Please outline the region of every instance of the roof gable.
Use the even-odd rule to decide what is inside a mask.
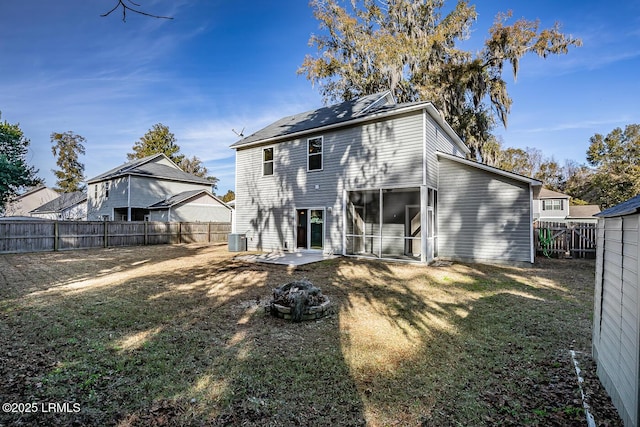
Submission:
[[[255,145],[278,142],[314,132],[317,133],[378,119],[382,119],[399,114],[424,110],[444,131],[464,153],[470,153],[470,151],[432,103],[423,101],[408,103],[396,104],[390,91],[370,95],[354,100],[286,117],[279,120],[230,146],[235,149],[245,148]]]
[[[179,193],[170,197],[166,199],[149,206],[149,209],[165,209],[190,200],[195,199],[203,195],[211,198],[222,206],[223,206],[231,210],[229,206],[216,197],[208,191],[204,190],[192,190]]]
[[[152,178],[158,178],[176,181],[189,182],[203,184],[211,184],[208,180],[185,172],[166,156],[162,153],[161,153],[132,161],[110,170],[87,181],[89,184],[128,175],[144,176]]]

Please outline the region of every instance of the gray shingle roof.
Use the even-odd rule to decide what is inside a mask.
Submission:
[[[569,199],[570,197],[571,196],[565,194],[548,189],[543,187],[540,191],[539,195],[539,199],[548,198],[565,198]]]
[[[190,198],[200,193],[207,192],[204,190],[189,190],[191,191],[186,191],[172,196],[167,199],[161,201],[156,203],[149,206],[149,208],[164,208],[174,206],[174,205]]]
[[[611,217],[622,216],[634,214],[640,212],[640,194],[630,199],[613,207],[607,209],[595,215],[597,217],[604,217],[602,218]]]
[[[171,207],[176,205],[195,196],[200,194],[204,194],[208,195],[219,202],[221,205],[226,206],[226,204],[220,200],[207,190],[192,190],[188,191],[185,191],[172,196],[166,199],[156,203],[149,206],[149,209],[159,209]]]
[[[386,91],[357,99],[285,117],[231,145],[231,148],[237,148],[260,141],[284,136],[335,124],[347,122],[365,116],[369,113],[397,108],[390,91]],[[406,104],[399,104],[406,107]]]
[[[569,207],[569,218],[588,218],[593,217],[597,214],[600,213],[600,209],[598,205],[573,205]]]
[[[129,162],[110,170],[87,181],[89,183],[96,182],[123,176],[130,175],[146,176],[156,178],[161,178],[176,181],[188,182],[206,184],[212,184],[207,180],[185,172],[178,168],[165,165],[153,162],[160,157],[168,158],[163,154],[157,154]]]
[[[97,176],[87,181],[88,183],[96,181],[100,181],[122,175],[123,173],[140,165],[153,160],[157,158],[162,156],[162,154],[157,154],[148,156],[141,159],[137,159],[126,163],[116,167]]]
[[[58,197],[46,203],[31,211],[33,213],[58,213],[64,210],[72,207],[87,200],[87,195],[81,191],[69,193],[63,193]]]

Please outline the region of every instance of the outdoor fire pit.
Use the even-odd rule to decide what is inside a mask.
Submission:
[[[273,290],[273,298],[270,303],[270,311],[272,315],[295,322],[318,319],[328,314],[330,304],[330,300],[322,294],[321,290],[313,285],[308,279],[301,279],[285,284]]]

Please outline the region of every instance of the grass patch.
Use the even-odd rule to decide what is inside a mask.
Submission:
[[[455,264],[438,268],[413,265],[338,259],[293,269],[281,266],[244,263],[233,259],[224,246],[182,245],[0,256],[0,377],[1,402],[78,402],[79,413],[0,414],[0,425],[272,425],[584,425],[584,413],[568,350],[582,351],[593,412],[605,416],[609,425],[618,425],[589,363],[594,266],[591,260],[544,260],[530,268]],[[268,316],[263,309],[274,287],[299,278],[309,277],[334,303],[334,314],[317,321],[294,324]]]

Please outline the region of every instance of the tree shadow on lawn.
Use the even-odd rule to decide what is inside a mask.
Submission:
[[[8,422],[29,425],[81,424],[152,425],[360,425],[413,424],[432,421],[432,425],[521,421],[521,412],[502,414],[504,397],[526,409],[523,396],[548,379],[546,369],[533,368],[570,347],[586,331],[570,326],[581,314],[576,310],[569,319],[561,316],[572,290],[534,285],[525,277],[534,270],[457,265],[441,269],[410,265],[338,259],[296,269],[264,264],[249,264],[231,259],[224,249],[190,245],[168,248],[137,248],[127,254],[126,266],[99,250],[84,257],[71,256],[82,267],[63,279],[57,277],[22,292],[12,291],[0,310],[4,319],[2,347],[0,398],[4,402],[80,402],[80,413],[0,414]],[[263,309],[273,287],[306,276],[332,299],[336,313],[318,321],[294,324],[268,316]],[[83,268],[103,271],[93,279]]]
[[[24,281],[4,287],[7,295],[0,312],[3,318],[0,369],[4,381],[0,388],[2,402],[78,402],[81,408],[79,413],[0,414],[0,423],[31,425],[61,425],[76,423],[89,425],[220,424],[247,422],[284,424],[296,420],[313,422],[314,412],[326,420],[350,417],[363,420],[360,402],[340,353],[333,319],[294,326],[266,316],[260,300],[269,297],[273,287],[291,280],[293,271],[283,267],[233,261],[225,249],[222,256],[205,248],[179,247],[158,255],[146,247],[127,254],[127,267],[108,265],[112,272],[99,274],[92,278],[88,271],[105,268],[95,253],[110,258],[98,250],[83,258],[71,253],[76,269],[67,278],[49,277],[48,282],[36,267],[33,281],[28,275],[28,260],[13,258],[18,268],[24,267]],[[307,386],[308,378],[323,384],[322,391]],[[305,343],[323,348],[321,352],[309,351]]]

